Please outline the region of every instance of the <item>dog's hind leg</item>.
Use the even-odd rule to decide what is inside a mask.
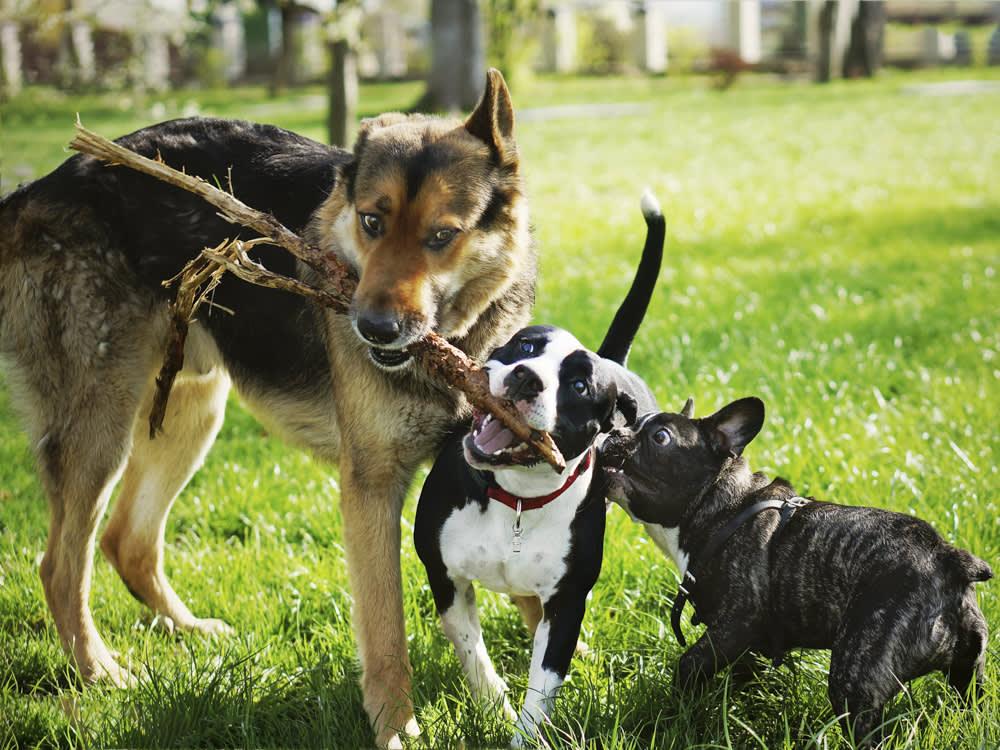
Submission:
[[[106,679],[121,687],[133,682],[133,676],[121,667],[97,631],[89,605],[96,533],[114,486],[121,474],[128,448],[130,413],[126,416],[121,402],[102,388],[90,390],[79,389],[73,404],[61,403],[63,419],[57,418],[54,407],[42,435],[34,440],[40,476],[49,499],[50,513],[49,535],[40,570],[45,595],[64,649],[73,657],[83,679],[88,682]],[[51,401],[58,401],[59,393],[49,393]]]
[[[882,612],[875,612],[837,637],[832,649],[828,685],[828,693],[832,708],[838,716],[844,736],[851,738],[857,747],[866,748],[878,745],[882,740],[886,729],[882,720],[885,706],[902,688],[904,681],[913,675],[905,672],[909,658],[904,652],[910,650],[902,644],[914,645],[912,640],[894,639],[885,635],[894,628],[878,627]],[[891,644],[901,644],[895,649]]]
[[[538,596],[530,596],[510,595],[510,599],[518,608],[521,613],[527,629],[533,637],[543,616],[543,609],[541,601]],[[575,649],[575,654],[581,656],[590,652],[590,648],[588,644],[581,639],[578,639]]]
[[[956,627],[956,642],[951,654],[950,663],[945,671],[950,684],[965,698],[972,700],[981,688],[985,678],[985,653],[988,640],[988,630],[986,621],[978,606],[974,587],[970,584],[962,595]],[[975,693],[969,693],[970,684],[974,686]]]
[[[196,618],[176,594],[164,571],[164,533],[167,516],[176,497],[201,465],[222,424],[230,380],[222,368],[215,367],[202,374],[192,376],[181,374],[174,383],[164,420],[163,433],[150,440],[146,419],[150,399],[146,399],[136,421],[132,449],[109,521],[100,541],[102,551],[133,595],[166,620],[168,626],[205,633],[228,633],[232,629],[221,620]]]
[[[524,596],[511,594],[510,597],[511,601],[516,605],[521,613],[529,633],[534,636],[543,615],[543,609],[541,601],[538,596]]]

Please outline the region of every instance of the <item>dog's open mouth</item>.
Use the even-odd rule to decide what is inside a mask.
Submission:
[[[408,363],[411,358],[409,352],[404,349],[385,349],[374,347],[369,347],[369,354],[373,362],[380,367],[387,369],[395,369],[403,366]]]
[[[477,410],[474,414],[472,429],[465,439],[464,444],[467,456],[479,465],[502,466],[530,466],[538,463],[542,458],[535,448],[522,441],[508,428],[491,414]]]

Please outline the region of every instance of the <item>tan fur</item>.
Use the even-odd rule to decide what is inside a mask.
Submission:
[[[171,505],[205,457],[220,427],[231,381],[254,415],[318,457],[340,465],[344,546],[355,604],[353,620],[362,662],[364,703],[380,746],[400,747],[399,734],[418,734],[411,700],[400,569],[400,516],[405,494],[420,463],[434,456],[442,437],[469,411],[465,400],[411,366],[395,372],[376,367],[358,330],[358,319],[373,312],[397,317],[403,323],[396,349],[434,329],[479,359],[527,322],[533,297],[535,265],[513,131],[513,113],[503,77],[491,71],[482,103],[465,122],[390,114],[363,123],[352,161],[346,158],[332,190],[303,231],[309,240],[356,267],[360,280],[350,317],[310,308],[308,321],[323,333],[329,374],[284,390],[239,370],[228,371],[206,315],[203,311],[188,335],[185,366],[173,387],[162,436],[150,441],[145,420],[166,337],[167,311],[162,298],[136,285],[113,233],[88,208],[43,199],[29,187],[0,201],[0,355],[33,443],[51,511],[49,538],[40,573],[60,638],[87,681],[105,678],[124,686],[134,679],[109,651],[93,623],[88,601],[97,526],[120,479],[119,494],[99,546],[132,592],[173,626],[206,633],[229,632],[226,622],[194,616],[165,577],[163,532]],[[429,142],[442,148],[423,182],[410,183],[397,155],[417,153]],[[378,213],[384,231],[374,238],[360,224],[363,213]],[[459,232],[444,250],[428,245],[438,231],[451,229]],[[309,269],[298,269],[303,279],[322,284]]]

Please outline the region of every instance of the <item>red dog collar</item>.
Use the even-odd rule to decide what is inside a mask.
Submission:
[[[592,460],[593,451],[588,451],[587,455],[559,489],[545,496],[524,498],[516,496],[498,486],[488,487],[487,496],[492,499],[497,500],[513,510],[519,511],[538,509],[561,496],[576,480],[579,476],[589,468]]]

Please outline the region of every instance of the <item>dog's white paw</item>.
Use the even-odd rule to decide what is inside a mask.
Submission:
[[[197,618],[184,629],[207,636],[230,636],[236,633],[234,628],[224,621],[220,619],[212,618]]]

